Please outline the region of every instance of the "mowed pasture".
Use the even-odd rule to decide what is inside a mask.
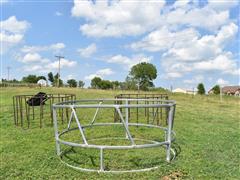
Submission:
[[[177,105],[176,108],[174,127],[176,134],[176,142],[181,150],[176,159],[170,163],[165,162],[165,156],[158,157],[159,148],[143,152],[141,151],[131,152],[131,156],[136,166],[148,166],[152,163],[160,163],[160,168],[149,172],[129,173],[114,174],[110,173],[93,173],[76,171],[68,167],[61,163],[55,151],[55,143],[53,126],[48,125],[40,129],[39,126],[33,126],[28,129],[14,126],[13,117],[12,98],[14,95],[27,94],[34,94],[40,91],[51,93],[75,93],[78,99],[113,98],[116,94],[123,93],[128,93],[131,91],[110,91],[85,89],[57,88],[12,88],[1,88],[0,96],[1,100],[0,104],[1,108],[0,119],[0,153],[1,157],[0,172],[0,179],[100,179],[168,179],[177,177],[180,179],[239,179],[240,175],[240,129],[239,125],[240,117],[240,99],[235,97],[223,97],[223,102],[220,102],[219,96],[194,96],[182,94],[173,94],[169,93],[169,99],[176,100]],[[124,155],[118,158],[114,151],[113,153],[108,153],[109,159],[113,159],[110,166],[119,167],[118,166],[128,167],[129,161],[124,162]],[[86,164],[89,153],[93,153],[93,158],[98,158],[98,152],[80,152],[82,157],[86,159]],[[93,160],[91,167],[98,166],[98,160]],[[96,135],[105,134],[104,130],[98,130]],[[162,92],[153,92],[157,94]],[[112,133],[116,133],[113,129]],[[143,129],[140,133],[144,133]]]

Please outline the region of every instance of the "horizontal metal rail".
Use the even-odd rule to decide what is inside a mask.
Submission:
[[[57,153],[59,156],[62,154],[60,146],[62,144],[73,147],[91,148],[99,150],[99,160],[100,158],[99,170],[91,169],[87,169],[71,165],[63,161],[67,166],[84,171],[88,171],[107,172],[134,172],[145,171],[153,169],[158,167],[147,168],[136,170],[121,170],[117,171],[113,170],[104,170],[104,150],[107,149],[115,150],[118,149],[122,150],[127,149],[133,149],[152,148],[162,146],[166,147],[166,160],[169,162],[171,159],[171,151],[174,159],[175,153],[171,147],[171,143],[175,140],[175,134],[173,130],[173,125],[175,110],[176,103],[172,100],[150,99],[130,99],[122,98],[120,99],[87,99],[72,101],[68,101],[55,104],[52,105],[54,117],[54,125],[56,145]],[[158,125],[137,123],[132,123],[128,122],[129,118],[128,111],[132,108],[159,108],[159,107],[168,109],[168,120],[167,127],[162,127]],[[114,126],[117,125],[121,125],[125,130],[127,137],[113,137],[101,138],[89,139],[85,136],[84,129],[89,128],[95,126]],[[146,139],[142,139],[134,138],[129,130],[129,126],[144,127],[151,128],[155,128],[164,131],[165,136],[163,141],[152,140]],[[120,123],[95,123],[98,112],[100,108],[111,108],[117,111],[120,118]],[[67,129],[59,133],[58,129],[56,111],[59,108],[69,108],[72,112],[67,128]],[[79,108],[96,108],[95,113],[91,124],[86,125],[82,125],[78,119],[76,111]],[[90,143],[94,140],[99,140],[101,139],[123,139],[129,141],[130,145],[106,145],[102,144],[98,145]],[[62,139],[63,135],[75,130],[79,130],[83,141],[83,143],[72,142]],[[78,126],[79,127],[70,128],[70,126],[73,121],[73,116]],[[122,100],[123,104],[103,104],[106,103],[112,103],[117,102]],[[140,140],[145,143],[137,144],[134,140]],[[125,116],[123,116],[121,109],[125,109]],[[91,102],[95,103],[97,104],[88,104]],[[141,100],[144,104],[140,104]],[[133,104],[135,100],[136,104]],[[144,102],[148,102],[147,104]],[[85,104],[78,104],[83,103]]]

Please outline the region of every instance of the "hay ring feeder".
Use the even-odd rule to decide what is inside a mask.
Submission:
[[[176,104],[174,100],[146,99],[87,99],[86,100],[70,101],[63,102],[52,105],[53,113],[54,126],[56,145],[56,150],[57,154],[60,158],[61,162],[72,168],[82,171],[95,172],[110,172],[114,173],[131,172],[136,172],[147,171],[155,169],[159,167],[159,165],[154,166],[140,169],[120,170],[113,170],[105,169],[104,162],[104,150],[123,150],[136,149],[153,148],[163,146],[166,148],[166,161],[169,162],[174,159],[176,155],[175,151],[171,147],[172,142],[175,140],[175,134],[173,130],[174,117]],[[67,163],[69,162],[64,161],[62,157],[64,153],[64,150],[62,150],[61,145],[65,145],[73,148],[94,149],[99,150],[99,164],[98,169],[80,167]],[[158,125],[142,123],[132,123],[128,122],[128,110],[132,108],[167,108],[168,110],[167,126],[163,127]],[[124,130],[126,134],[126,137],[98,137],[94,139],[88,139],[84,131],[92,127],[102,127],[111,126],[121,126]],[[143,127],[149,129],[156,129],[160,131],[164,132],[163,141],[152,139],[143,139],[135,138],[131,133],[129,129],[131,127]],[[117,112],[120,118],[120,122],[113,122],[95,123],[98,114],[100,109],[106,109],[112,109]],[[58,125],[58,121],[57,110],[60,108],[69,108],[71,111],[71,115],[66,128],[60,132]],[[81,120],[77,114],[77,109],[90,109],[95,109],[95,112],[89,124],[83,125]],[[124,139],[129,141],[129,145],[115,145],[97,144],[91,143],[95,140],[103,140],[101,139],[110,140],[115,140]],[[79,139],[83,142],[76,142],[62,138],[63,136],[74,131],[79,131]],[[77,127],[71,128],[71,123],[76,122]],[[115,101],[121,101],[124,102],[120,105]],[[154,104],[147,103],[146,105],[145,101],[154,102]],[[140,144],[139,144],[135,142],[140,141],[145,142]],[[126,111],[123,113],[122,111]]]

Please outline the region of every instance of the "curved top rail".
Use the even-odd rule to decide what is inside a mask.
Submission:
[[[58,93],[60,94],[46,94],[47,96],[51,96],[58,97],[58,96],[62,97],[71,96],[75,96],[75,94],[62,94]],[[31,97],[37,94],[24,94],[20,95],[16,95],[12,97],[27,97],[30,96],[28,97],[32,96]]]
[[[122,99],[122,98],[120,99],[86,99],[70,101],[66,101],[58,103],[53,104],[53,107],[56,108],[70,107],[73,108],[99,108],[97,107],[106,108],[117,108],[115,107],[124,108],[134,108],[157,107],[170,107],[176,105],[176,103],[174,100],[170,100],[152,99],[126,99],[128,98]],[[108,102],[110,101],[117,102],[121,101],[126,102],[140,102],[138,101],[147,102],[161,102],[164,104],[78,104],[76,103],[87,102]]]

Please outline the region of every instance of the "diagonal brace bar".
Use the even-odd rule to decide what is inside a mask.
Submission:
[[[94,121],[95,123],[96,117],[100,108],[99,106],[98,109],[97,107],[96,111],[92,120],[90,124],[91,125],[93,125]],[[103,101],[99,102],[99,105],[100,105],[104,102],[101,102]]]
[[[121,120],[126,131],[128,137],[132,145],[135,145],[135,143],[131,135],[125,122],[121,112],[118,107],[115,107],[115,108],[118,113]]]
[[[71,108],[73,113],[73,117],[74,116],[76,121],[81,134],[83,140],[86,145],[88,145],[84,132],[79,120],[76,113],[75,109],[72,107]]]

